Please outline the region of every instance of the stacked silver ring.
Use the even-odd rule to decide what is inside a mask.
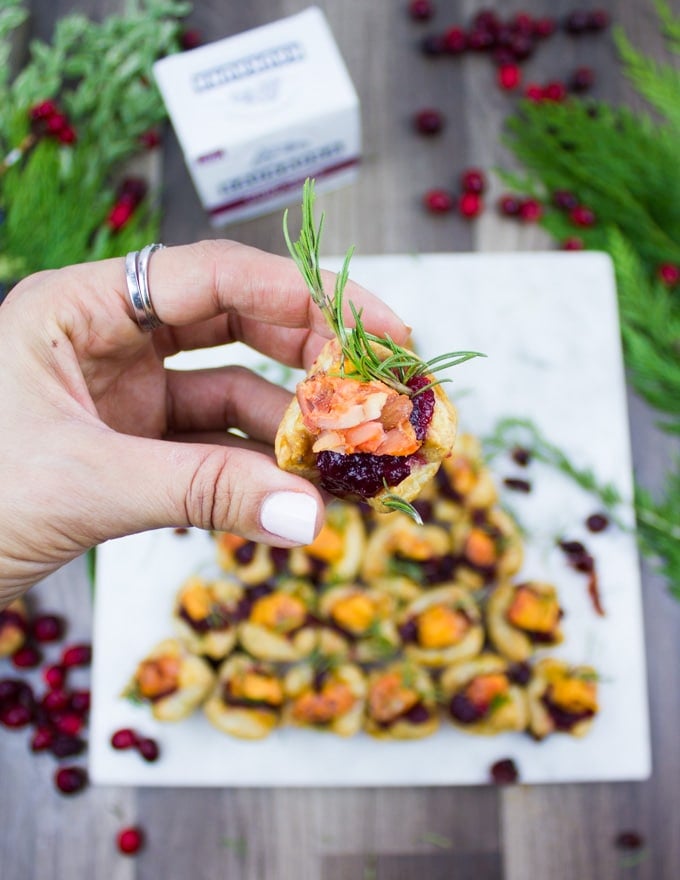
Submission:
[[[154,252],[165,247],[161,244],[155,243],[146,246],[140,251],[134,251],[127,254],[125,265],[127,288],[134,316],[140,328],[148,333],[163,324],[154,310],[149,289],[148,276],[149,261]]]

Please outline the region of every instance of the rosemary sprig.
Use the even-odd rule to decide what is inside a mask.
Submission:
[[[361,381],[380,381],[402,394],[412,397],[436,384],[450,380],[442,379],[431,382],[419,389],[412,389],[408,383],[417,376],[426,375],[455,366],[473,358],[486,355],[473,351],[450,352],[425,361],[397,344],[388,336],[380,337],[366,331],[362,321],[362,311],[349,304],[355,327],[346,328],[343,316],[343,295],[349,276],[349,266],[354,248],[347,251],[341,270],[337,277],[333,297],[325,293],[320,268],[320,244],[324,221],[323,213],[317,227],[314,217],[314,180],[307,178],[303,188],[301,229],[297,242],[292,242],[288,229],[288,211],[284,213],[283,228],[286,244],[308,287],[313,301],[319,308],[333,333],[339,341],[344,360],[351,364],[352,370],[348,373],[344,364],[341,368],[343,376]]]
[[[393,511],[401,512],[407,515],[418,525],[423,525],[422,517],[415,507],[409,502],[395,493],[390,493],[382,498],[383,505]],[[390,488],[384,479],[384,485],[386,489]]]

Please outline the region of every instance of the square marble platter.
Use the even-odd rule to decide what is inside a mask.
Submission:
[[[132,705],[119,696],[138,662],[156,642],[172,634],[171,611],[175,591],[190,573],[215,566],[211,538],[196,530],[180,537],[170,529],[141,534],[103,544],[97,554],[93,687],[94,698],[90,753],[92,778],[98,783],[161,786],[405,786],[485,784],[493,761],[511,756],[517,763],[523,783],[543,783],[644,779],[651,771],[639,566],[633,534],[614,527],[594,536],[584,528],[584,519],[598,508],[597,502],[561,475],[534,462],[524,471],[503,455],[494,464],[498,478],[515,475],[532,481],[531,494],[506,492],[503,499],[528,531],[522,577],[555,582],[565,611],[565,643],[554,653],[574,663],[592,663],[601,674],[601,712],[588,736],[581,740],[557,734],[538,744],[526,735],[507,734],[492,738],[472,737],[444,723],[434,736],[414,742],[375,741],[363,733],[349,740],[311,731],[281,729],[260,743],[232,740],[211,727],[200,712],[178,724],[159,724],[144,707]],[[453,369],[448,389],[458,407],[462,429],[486,436],[502,416],[529,418],[580,466],[592,468],[600,481],[611,481],[627,499],[632,495],[631,460],[615,289],[611,262],[601,253],[356,256],[351,276],[389,302],[414,329],[415,346],[425,358],[456,349],[475,349],[488,355]],[[297,377],[241,345],[179,355],[169,365],[179,370],[241,362],[293,387]],[[597,616],[588,597],[585,576],[570,570],[555,543],[557,536],[583,540],[596,559],[606,617]],[[113,751],[108,742],[112,731],[129,725],[160,740],[162,759],[149,765],[136,754]],[[340,260],[328,258],[325,265],[337,270]]]

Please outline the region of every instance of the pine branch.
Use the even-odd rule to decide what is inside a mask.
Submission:
[[[615,44],[626,66],[626,74],[636,88],[675,128],[680,129],[680,104],[677,99],[680,92],[680,71],[668,65],[662,65],[638,52],[627,38],[621,28],[616,28],[614,32]]]

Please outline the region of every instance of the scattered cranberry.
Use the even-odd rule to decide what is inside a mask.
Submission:
[[[20,679],[9,679],[0,679],[0,704],[8,702],[12,702],[16,701],[23,683]]]
[[[473,17],[472,24],[474,29],[485,30],[491,33],[496,33],[501,25],[501,23],[496,12],[491,9],[482,9]]]
[[[509,47],[513,54],[516,60],[521,61],[525,60],[533,54],[534,50],[534,43],[532,37],[520,33],[514,35]]]
[[[657,273],[658,278],[668,287],[675,287],[680,281],[680,266],[669,263],[664,263],[659,266]]]
[[[63,618],[53,614],[45,614],[35,618],[32,625],[32,630],[34,638],[39,642],[46,643],[60,640],[63,636],[65,628]]]
[[[91,694],[89,690],[79,690],[72,693],[70,700],[69,707],[71,711],[79,715],[83,715],[89,712],[91,704]]]
[[[590,209],[582,205],[578,205],[570,211],[569,215],[571,220],[575,225],[588,228],[593,226],[596,221],[595,213]]]
[[[479,194],[470,192],[464,192],[460,198],[458,205],[458,211],[461,216],[467,219],[472,219],[478,216],[483,211],[483,200]]]
[[[625,830],[616,835],[614,842],[616,847],[620,849],[629,850],[638,850],[645,846],[645,839],[642,834],[634,830]]]
[[[505,66],[514,65],[516,61],[516,57],[512,51],[508,46],[501,45],[494,49],[493,56],[493,61],[499,68]]]
[[[150,150],[157,148],[161,143],[161,136],[159,131],[155,129],[150,129],[139,136],[139,142],[145,149]]]
[[[435,189],[428,191],[424,197],[424,204],[427,210],[432,213],[439,214],[447,213],[452,210],[454,202],[450,193],[442,189]]]
[[[410,0],[408,7],[408,11],[411,18],[416,21],[425,21],[431,19],[435,11],[433,3],[429,0]]]
[[[45,120],[59,112],[56,105],[52,100],[47,100],[34,105],[29,112],[30,118],[35,121],[41,120]]]
[[[517,446],[512,449],[511,456],[514,462],[521,467],[525,467],[530,463],[531,457],[531,451],[525,448]]]
[[[554,33],[556,25],[555,20],[551,18],[546,17],[535,20],[533,31],[534,35],[542,39],[550,37]]]
[[[569,237],[563,241],[561,247],[563,250],[570,251],[579,251],[584,249],[585,245],[582,239],[578,237]]]
[[[543,211],[542,205],[536,199],[526,199],[521,204],[519,214],[520,219],[525,222],[530,223],[537,222],[542,217]]]
[[[57,132],[57,140],[61,143],[67,145],[73,144],[77,139],[77,134],[74,128],[70,125],[66,125]]]
[[[529,481],[517,478],[505,478],[503,481],[505,486],[514,491],[518,491],[528,493],[531,491],[531,485]]]
[[[119,750],[129,749],[138,745],[138,737],[134,730],[126,728],[115,731],[112,735],[110,741],[113,748]]]
[[[143,830],[138,827],[129,827],[123,829],[118,833],[117,840],[118,847],[121,853],[128,855],[134,855],[143,847],[145,839]]]
[[[39,726],[35,731],[30,743],[30,747],[33,752],[39,752],[44,751],[50,748],[53,742],[55,737],[53,728],[46,726]]]
[[[527,12],[520,12],[515,14],[510,23],[511,29],[516,33],[528,35],[532,35],[534,31],[534,19]]]
[[[577,197],[574,194],[567,190],[557,190],[553,193],[552,200],[554,205],[561,210],[566,211],[570,211],[579,205]]]
[[[71,646],[65,649],[63,653],[61,662],[63,666],[67,668],[81,666],[87,666],[91,663],[92,651],[90,644],[84,643]]]
[[[589,91],[593,86],[595,78],[592,68],[584,66],[577,68],[572,74],[569,80],[568,86],[570,91],[577,93],[583,93]]]
[[[26,645],[16,651],[12,656],[12,663],[16,668],[27,669],[35,668],[42,662],[42,655],[39,649],[30,645]]]
[[[495,762],[490,769],[490,774],[491,780],[494,784],[501,785],[513,784],[517,782],[519,778],[519,772],[514,760],[507,758]]]
[[[608,12],[603,9],[599,9],[590,12],[588,18],[588,29],[595,32],[604,30],[610,25],[610,17]]]
[[[450,52],[446,44],[445,37],[441,37],[440,35],[433,34],[425,36],[421,41],[420,46],[421,53],[429,57],[435,57],[440,56],[446,52]]]
[[[468,46],[467,34],[460,27],[451,27],[443,34],[443,48],[446,53],[453,55],[458,55],[464,52]]]
[[[597,513],[599,514],[594,514],[588,517],[586,521],[586,526],[588,530],[594,533],[598,533],[601,532],[607,528],[609,524],[609,519],[605,514]]]
[[[53,721],[55,727],[58,732],[68,736],[76,736],[82,729],[84,721],[81,716],[74,713],[59,714],[54,716]]]
[[[202,37],[201,32],[197,29],[186,29],[181,34],[180,39],[180,43],[183,50],[188,51],[199,47],[202,43]]]
[[[64,767],[58,770],[55,775],[55,783],[57,787],[63,794],[70,795],[78,793],[87,786],[88,778],[85,768],[73,766],[71,767]]]
[[[537,103],[543,100],[544,95],[543,88],[537,84],[533,83],[526,86],[524,94],[527,99],[533,102]]]
[[[64,667],[58,664],[45,667],[42,672],[43,679],[47,685],[52,690],[59,690],[63,688],[66,682],[66,671]]]
[[[581,10],[575,10],[568,14],[564,21],[564,29],[569,33],[573,35],[580,35],[586,33],[590,27],[590,16],[588,12]]]
[[[505,216],[518,216],[521,210],[522,202],[518,197],[511,195],[504,195],[499,198],[498,203],[498,208],[501,214]]]
[[[178,527],[173,530],[173,534],[177,536],[184,536],[189,534],[189,529],[185,527]]]
[[[143,738],[138,741],[137,747],[142,757],[148,762],[154,762],[160,757],[160,750],[157,742],[151,738]]]
[[[50,714],[63,711],[68,707],[70,700],[70,696],[64,689],[55,689],[46,693],[43,698],[41,704],[46,711]]]
[[[53,134],[57,134],[68,126],[68,118],[63,114],[59,113],[55,113],[46,118],[46,126],[48,131]]]
[[[112,231],[118,231],[128,222],[134,211],[134,208],[130,203],[116,203],[111,210],[107,218],[107,224]]]
[[[557,81],[553,81],[548,83],[543,90],[543,97],[544,99],[558,103],[563,101],[567,95],[567,89],[563,83]]]
[[[0,724],[9,729],[18,729],[27,726],[32,720],[32,714],[31,709],[24,705],[18,704],[10,704],[3,707],[0,711]]]
[[[439,133],[443,129],[444,123],[444,118],[442,114],[439,110],[432,108],[427,108],[420,111],[414,116],[413,123],[415,129],[421,134],[431,136]]]
[[[52,754],[59,759],[70,758],[75,757],[83,753],[86,747],[85,741],[81,738],[77,736],[58,732],[55,737],[49,748]]]
[[[505,91],[512,91],[519,87],[521,83],[521,72],[519,68],[516,64],[505,64],[500,66],[497,75],[498,86]]]
[[[468,48],[474,51],[479,52],[486,51],[494,46],[495,41],[494,36],[489,30],[474,30],[468,34],[467,41]]]
[[[460,177],[460,184],[463,192],[470,193],[480,194],[484,192],[486,188],[486,181],[482,171],[475,168],[464,170]]]

